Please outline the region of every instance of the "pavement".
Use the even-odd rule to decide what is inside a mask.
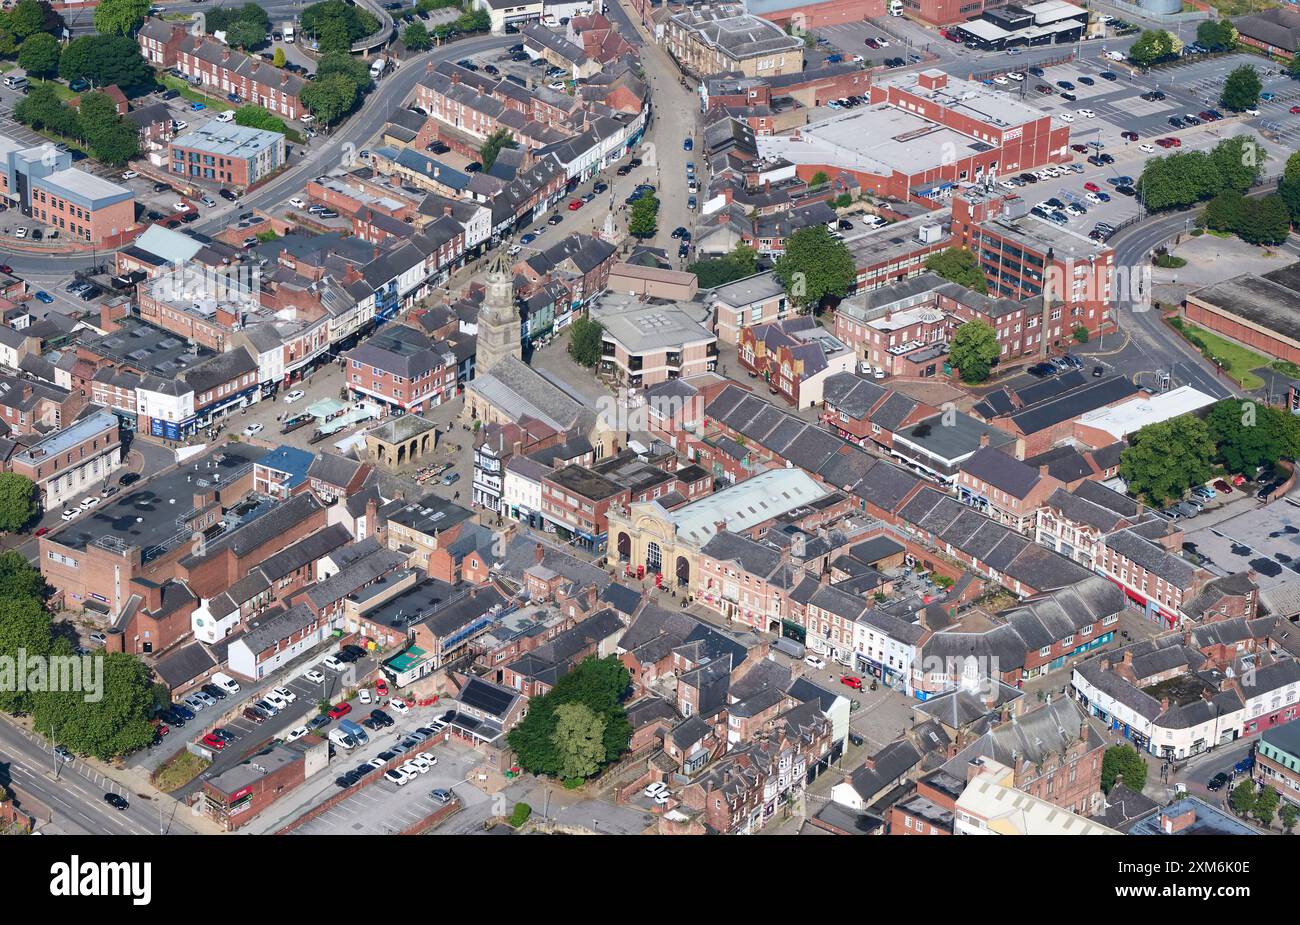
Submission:
[[[48,741],[7,717],[0,717],[0,782],[9,783],[19,796],[19,805],[38,819],[36,830],[47,834],[102,835],[194,834],[195,824],[187,807],[154,791],[146,776],[84,758],[65,763],[58,762]],[[116,810],[103,801],[108,792],[127,798],[128,809]]]

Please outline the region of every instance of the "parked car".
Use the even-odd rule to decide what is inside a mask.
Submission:
[[[251,706],[244,708],[241,714],[243,718],[255,724],[259,725],[265,721],[266,717],[260,713]]]
[[[327,715],[332,719],[339,719],[351,712],[351,705],[345,701],[334,705],[328,710]]]
[[[850,675],[842,675],[839,682],[855,690],[861,690],[863,686],[862,679],[856,676]]]
[[[805,656],[804,662],[811,667],[818,670],[824,669],[826,664],[823,658],[810,654]]]

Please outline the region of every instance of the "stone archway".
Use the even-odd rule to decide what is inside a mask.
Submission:
[[[631,553],[631,537],[625,532],[618,532],[616,543],[617,553],[619,561],[625,562],[630,561]]]
[[[683,555],[679,555],[676,560],[675,571],[677,583],[678,587],[684,588],[689,587],[690,579],[690,563],[687,557]]]

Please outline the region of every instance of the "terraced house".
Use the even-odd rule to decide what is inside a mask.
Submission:
[[[191,35],[183,26],[150,17],[136,34],[143,56],[156,67],[176,70],[182,77],[225,95],[234,94],[244,101],[258,105],[286,118],[297,119],[307,112],[298,98],[307,82],[287,71],[233,49],[211,37]]]

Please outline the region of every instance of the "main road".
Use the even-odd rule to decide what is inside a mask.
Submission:
[[[187,811],[175,800],[151,798],[134,794],[81,759],[57,767],[49,745],[43,738],[33,737],[7,720],[0,720],[0,782],[8,782],[19,796],[40,802],[50,812],[48,818],[33,805],[31,814],[38,816],[37,829],[52,834],[98,834],[115,835],[194,834],[189,827]],[[104,795],[111,792],[126,796],[129,805],[126,810],[117,811],[104,802]]]

